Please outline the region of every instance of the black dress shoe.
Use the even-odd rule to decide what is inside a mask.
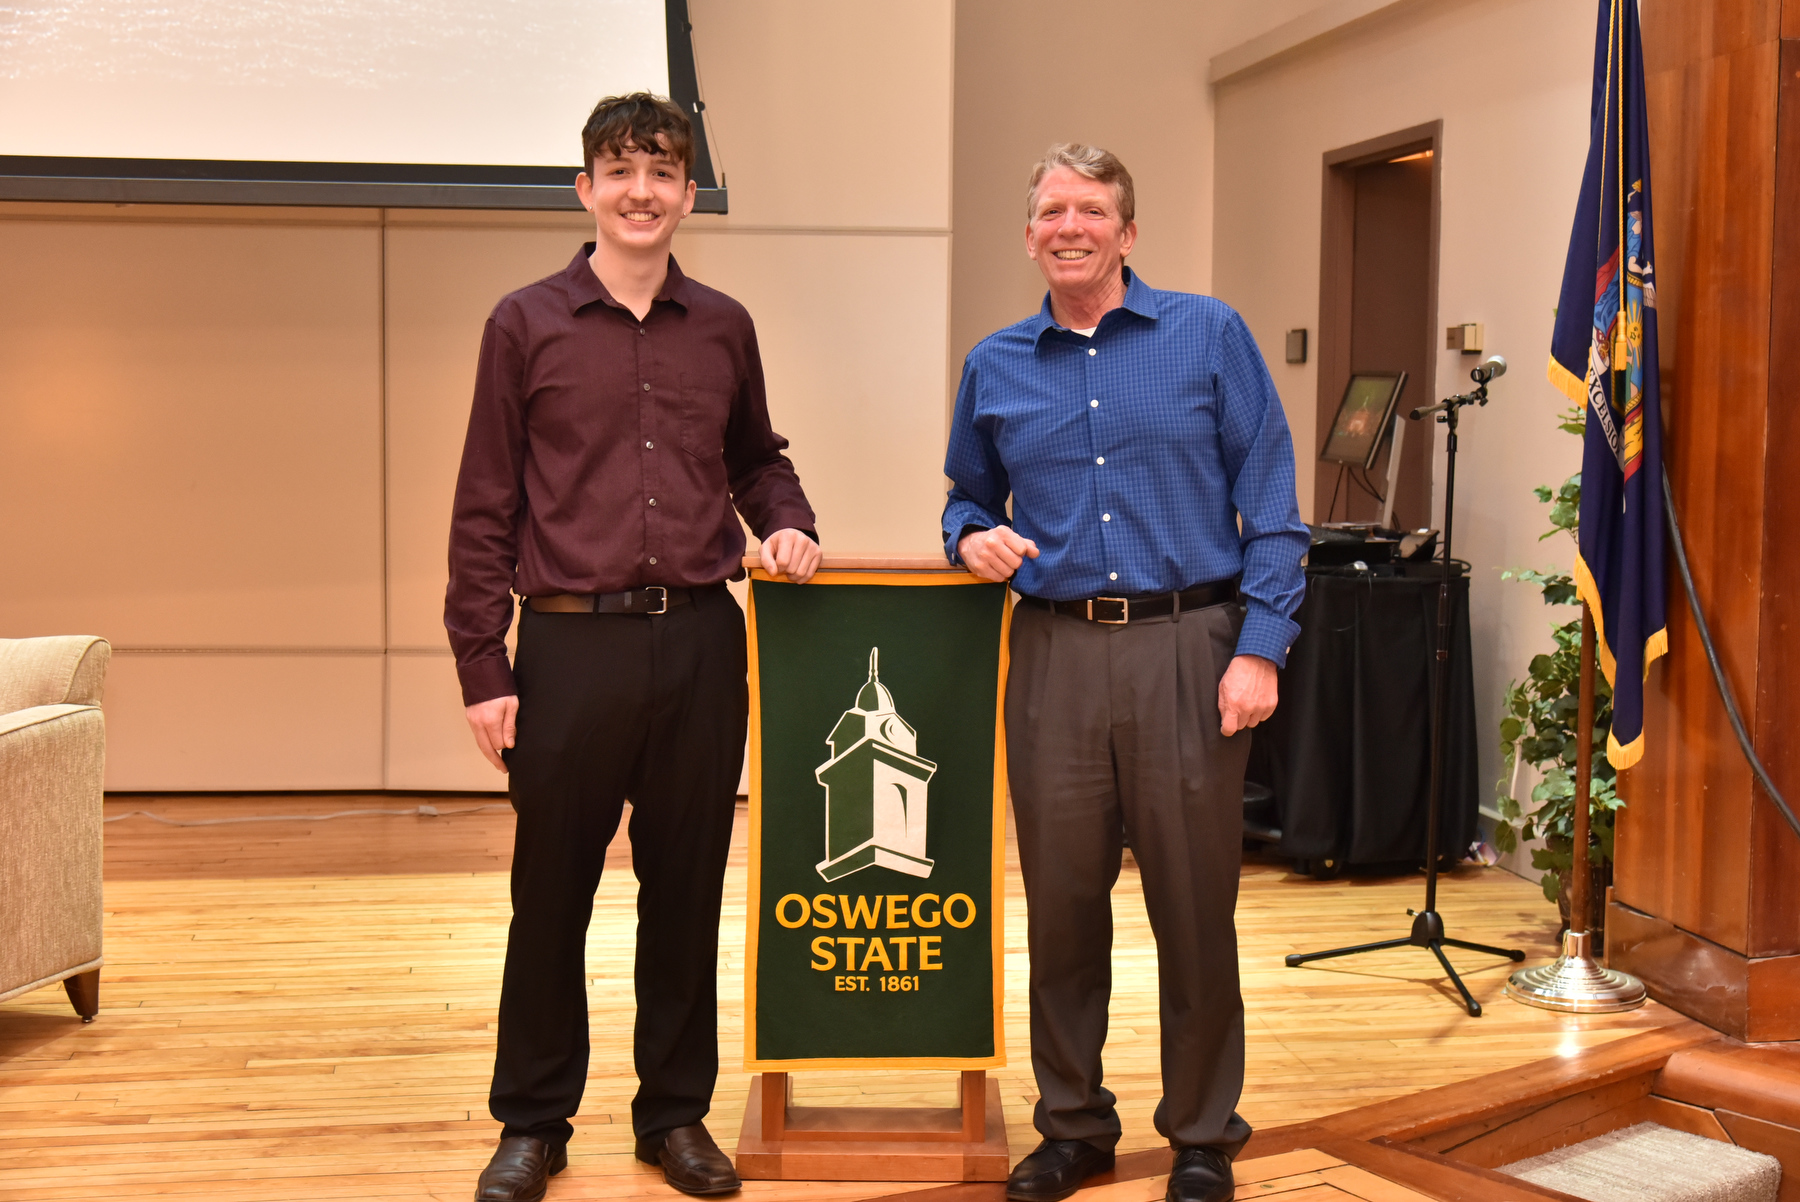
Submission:
[[[1113,1150],[1100,1148],[1083,1140],[1062,1140],[1046,1139],[1013,1169],[1007,1180],[1006,1197],[1014,1202],[1057,1202],[1075,1193],[1087,1178],[1114,1168]]]
[[[717,1146],[703,1124],[695,1123],[672,1131],[660,1140],[637,1139],[635,1154],[640,1161],[661,1166],[667,1184],[689,1195],[704,1196],[736,1192],[742,1184],[732,1163]]]
[[[488,1165],[481,1173],[475,1198],[477,1202],[537,1202],[545,1196],[548,1178],[567,1167],[566,1147],[552,1145],[541,1139],[528,1136],[503,1137]]]
[[[1166,1202],[1227,1202],[1234,1196],[1234,1181],[1230,1157],[1217,1148],[1206,1146],[1192,1146],[1177,1149],[1166,1192]]]

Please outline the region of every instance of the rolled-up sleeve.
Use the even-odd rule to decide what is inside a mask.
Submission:
[[[946,557],[952,563],[961,564],[956,548],[966,528],[990,529],[1009,524],[1004,513],[1011,486],[1008,474],[990,437],[976,425],[978,374],[971,356],[965,360],[950,433],[944,473],[952,481],[941,521]]]
[[[523,358],[515,337],[503,328],[496,314],[485,327],[479,355],[475,390],[454,500],[449,550],[449,573],[444,618],[466,706],[518,692],[504,643],[514,615],[512,589],[517,565],[526,440],[523,406]]]
[[[1284,667],[1288,649],[1300,631],[1292,617],[1304,596],[1305,580],[1301,561],[1310,546],[1310,533],[1300,517],[1296,500],[1294,453],[1280,399],[1261,355],[1245,323],[1234,312],[1223,328],[1218,383],[1222,398],[1220,435],[1232,502],[1241,520],[1242,584],[1248,608],[1238,644],[1237,653],[1258,655]]]

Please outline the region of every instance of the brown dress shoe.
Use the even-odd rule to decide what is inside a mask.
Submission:
[[[541,1139],[528,1136],[503,1137],[489,1163],[480,1176],[475,1197],[476,1202],[537,1202],[545,1196],[548,1178],[567,1167],[566,1147],[552,1145]]]
[[[717,1146],[703,1124],[696,1123],[670,1131],[661,1141],[642,1139],[637,1141],[635,1154],[638,1160],[662,1167],[667,1184],[687,1194],[701,1196],[729,1193],[739,1190],[741,1183],[732,1163]]]

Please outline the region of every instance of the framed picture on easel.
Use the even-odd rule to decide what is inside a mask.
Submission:
[[[1379,526],[1389,527],[1397,484],[1404,427],[1395,422],[1395,412],[1407,381],[1406,371],[1386,372],[1356,372],[1350,376],[1319,460],[1340,464],[1340,474],[1362,472],[1362,486],[1383,505]],[[1386,489],[1377,495],[1367,480],[1367,473],[1373,470],[1384,445],[1389,447]],[[1394,433],[1391,439],[1387,437],[1390,427]],[[1335,506],[1336,488],[1331,502]]]
[[[1359,466],[1365,471],[1372,470],[1407,379],[1405,371],[1355,373],[1350,377],[1320,458],[1324,461]]]

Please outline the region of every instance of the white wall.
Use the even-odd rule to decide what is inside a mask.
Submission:
[[[1045,291],[1042,277],[1023,251],[1024,187],[1032,165],[1053,142],[1080,141],[1105,147],[1120,156],[1134,176],[1140,237],[1129,262],[1155,287],[1207,293],[1213,282],[1214,100],[1206,78],[1210,57],[1309,8],[1316,0],[1121,0],[1100,11],[1078,0],[967,0],[957,7],[953,298],[950,383],[952,390],[964,355],[981,338],[1036,311]]]
[[[1555,485],[1579,467],[1579,442],[1554,428],[1566,401],[1543,376],[1586,141],[1594,19],[1591,6],[1560,0],[1413,0],[1216,87],[1214,291],[1243,312],[1271,365],[1296,437],[1303,498],[1312,496],[1310,447],[1317,447],[1315,362],[1292,367],[1282,362],[1285,329],[1318,326],[1322,154],[1332,149],[1437,119],[1444,121],[1438,328],[1464,320],[1485,322],[1487,350],[1507,355],[1513,371],[1494,386],[1489,407],[1465,412],[1460,443],[1455,551],[1473,565],[1471,617],[1483,796],[1498,773],[1497,708],[1505,683],[1523,675],[1530,656],[1549,647],[1548,625],[1574,611],[1546,609],[1532,587],[1499,580],[1501,569],[1519,565],[1568,567],[1573,551],[1567,539],[1536,541],[1549,524],[1529,489],[1538,483]],[[1436,397],[1467,390],[1468,359],[1440,353]]]

